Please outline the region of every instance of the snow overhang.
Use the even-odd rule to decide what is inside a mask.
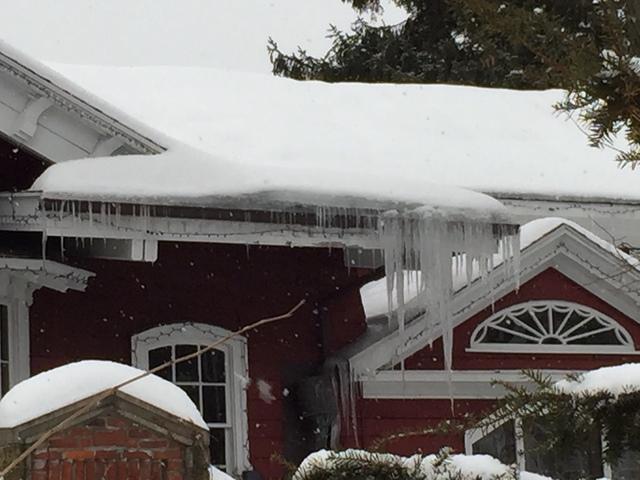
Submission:
[[[234,196],[214,196],[195,199],[155,199],[146,203],[99,198],[93,199],[81,199],[71,196],[45,194],[33,192],[0,193],[0,230],[44,232],[49,237],[140,239],[321,247],[358,247],[364,249],[381,249],[379,220],[391,210],[402,215],[436,215],[452,225],[471,220],[493,228],[496,241],[503,236],[516,234],[519,227],[511,222],[499,203],[492,200],[493,209],[481,208],[475,210],[472,205],[420,207],[416,204],[385,201],[363,201],[359,198],[344,196],[327,196],[286,192],[271,192]]]

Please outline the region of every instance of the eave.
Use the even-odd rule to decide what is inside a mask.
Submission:
[[[52,79],[36,71],[28,65],[5,52],[0,52],[0,70],[6,72],[28,89],[29,93],[35,98],[44,98],[60,109],[80,119],[84,122],[98,128],[101,132],[120,139],[136,151],[143,153],[161,153],[166,149],[161,145],[131,128],[101,109],[88,103],[73,93],[59,85]]]
[[[317,247],[358,247],[364,249],[381,249],[377,220],[384,210],[376,208],[358,210],[339,207],[322,208],[314,205],[276,204],[252,208],[245,199],[235,204],[231,200],[205,207],[173,205],[67,200],[46,198],[41,192],[21,192],[17,193],[0,193],[0,230],[15,231],[40,232],[52,237],[63,237],[176,241]],[[518,225],[498,223],[494,225],[496,240],[502,235],[517,233]]]

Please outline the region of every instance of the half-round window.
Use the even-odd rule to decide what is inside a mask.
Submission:
[[[631,352],[635,350],[632,337],[619,323],[602,313],[591,308],[571,302],[547,300],[527,302],[513,306],[496,313],[477,327],[471,336],[470,351],[531,352],[574,353],[620,353]]]

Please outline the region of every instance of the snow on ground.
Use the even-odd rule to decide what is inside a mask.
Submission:
[[[130,366],[108,361],[87,360],[69,364],[41,373],[23,381],[12,388],[0,401],[0,428],[11,428],[104,391],[125,381],[140,375],[143,371]],[[120,389],[125,393],[205,429],[208,428],[197,408],[182,389],[156,375],[150,375]],[[46,398],[46,402],[41,401]]]
[[[223,472],[212,465],[210,465],[209,468],[209,480],[235,480],[234,478]],[[536,479],[531,479],[534,480]]]
[[[523,472],[520,472],[519,480],[554,480],[550,477],[544,476],[536,473],[521,471]],[[599,480],[608,480],[603,478]]]
[[[638,259],[619,250],[615,246],[574,222],[560,218],[549,217],[534,220],[522,226],[520,230],[520,250],[522,251],[560,226],[565,225],[575,230],[606,251],[627,262],[632,266],[637,267],[639,263]],[[367,318],[371,318],[389,313],[389,309],[387,297],[387,281],[385,277],[366,284],[360,289],[362,304]],[[417,295],[418,291],[416,276],[406,272],[405,277],[405,297],[408,302]],[[467,283],[467,277],[464,267],[457,272],[454,267],[453,276],[454,291],[464,287]],[[494,255],[494,265],[498,266],[504,262],[502,252]],[[396,295],[394,290],[392,312],[397,308]],[[479,276],[478,270],[474,268],[473,279]]]
[[[404,457],[388,454],[373,453],[365,451],[349,449],[341,452],[322,450],[312,453],[302,462],[293,478],[295,480],[302,478],[305,473],[318,469],[331,469],[333,463],[347,458],[365,459],[372,462],[402,465],[408,472],[416,469],[424,475],[426,480],[443,480],[451,478],[451,475],[461,474],[477,480],[490,480],[498,476],[504,480],[511,480],[516,478],[510,468],[489,455],[465,455],[459,454],[442,457],[435,455]],[[442,460],[444,468],[436,467]]]
[[[556,383],[556,388],[563,392],[571,394],[589,394],[604,391],[617,395],[627,392],[640,390],[640,363],[630,363],[611,367],[605,367],[587,372],[581,375],[577,381],[569,380],[563,380]]]
[[[589,148],[586,136],[571,119],[555,114],[552,105],[564,96],[560,91],[529,92],[442,85],[327,84],[320,82],[301,82],[269,76],[200,68],[156,67],[128,68],[58,65],[52,67],[97,97],[126,113],[133,126],[164,143],[175,153],[164,158],[135,157],[124,160],[91,160],[82,167],[79,162],[54,166],[36,186],[51,192],[67,190],[108,194],[150,195],[183,189],[189,195],[216,194],[221,186],[240,181],[238,189],[287,190],[292,187],[311,192],[351,194],[423,202],[433,184],[456,186],[490,194],[640,200],[635,171],[619,169],[614,161],[616,151]],[[188,178],[196,183],[188,188]],[[251,174],[252,182],[243,178]]]

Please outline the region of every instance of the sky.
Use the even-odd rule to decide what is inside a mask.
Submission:
[[[271,71],[265,44],[269,36],[273,37],[284,50],[293,50],[299,45],[316,55],[324,53],[330,44],[326,36],[329,23],[345,30],[356,19],[355,12],[339,0],[30,0],[6,1],[2,5],[3,17],[13,21],[4,22],[0,37],[14,46],[43,61],[63,63],[109,65],[178,65],[201,66],[265,73]],[[390,25],[404,19],[404,13],[387,0],[383,20]]]

